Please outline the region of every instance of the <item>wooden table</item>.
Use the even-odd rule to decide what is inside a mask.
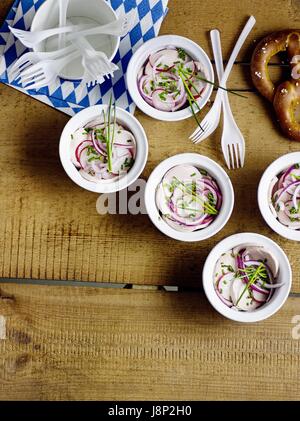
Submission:
[[[169,0],[170,10],[161,30],[163,34],[174,33],[191,38],[198,43],[212,56],[207,32],[216,26],[221,30],[224,54],[227,58],[237,35],[249,14],[254,14],[258,21],[232,71],[229,87],[247,92],[247,100],[231,96],[232,109],[248,144],[245,169],[230,172],[236,195],[236,204],[232,218],[223,231],[213,238],[197,244],[183,244],[169,239],[158,232],[146,216],[98,215],[95,208],[96,196],[77,187],[65,175],[58,158],[59,137],[68,117],[6,86],[0,86],[1,115],[1,147],[0,162],[5,170],[0,179],[0,332],[7,339],[0,340],[0,399],[200,399],[300,399],[300,340],[292,339],[292,330],[300,312],[300,245],[279,238],[266,226],[258,210],[256,196],[258,182],[267,165],[284,153],[299,150],[299,144],[286,140],[278,130],[270,106],[253,91],[249,76],[249,59],[256,40],[273,30],[300,26],[300,0],[242,0],[221,1]],[[281,311],[266,322],[245,326],[228,321],[217,314],[208,303],[201,289],[201,269],[209,250],[220,240],[231,234],[244,231],[259,232],[277,241],[288,254],[294,271],[292,294]],[[193,146],[187,138],[194,128],[194,119],[171,124],[155,121],[137,111],[136,115],[145,128],[150,144],[149,160],[143,175],[145,179],[159,162],[169,156],[186,151],[204,153],[224,166],[219,144],[220,129],[200,146]],[[0,10],[3,21],[11,0],[2,0]],[[179,286],[179,292],[167,292],[161,289],[163,285]],[[274,65],[274,78],[281,74],[281,67]]]

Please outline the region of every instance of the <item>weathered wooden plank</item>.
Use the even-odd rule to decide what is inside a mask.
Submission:
[[[153,284],[200,285],[202,265],[211,247],[227,235],[240,231],[255,231],[271,236],[286,249],[294,267],[294,291],[299,291],[300,286],[299,265],[299,246],[273,235],[261,218],[256,203],[256,193],[258,182],[266,166],[279,156],[290,151],[298,150],[298,145],[283,138],[277,128],[267,104],[254,94],[248,92],[248,99],[231,98],[234,113],[246,139],[247,149],[246,165],[244,169],[230,172],[236,194],[235,212],[227,227],[216,237],[198,244],[182,244],[167,238],[156,230],[145,215],[97,215],[95,207],[97,195],[83,191],[69,180],[61,167],[58,156],[58,140],[67,117],[6,87],[1,87],[2,112],[0,118],[2,130],[1,141],[2,152],[0,162],[7,170],[0,179],[1,209],[0,229],[2,241],[0,245],[0,277],[6,277],[81,280],[91,281]],[[190,151],[202,153],[209,156],[224,165],[219,145],[220,129],[208,140],[198,146],[193,146],[187,138],[194,128],[193,120],[171,124],[158,122],[137,112],[137,116],[145,128],[149,138],[150,148],[149,160],[143,175],[145,179],[160,161],[173,154]],[[15,119],[15,109],[25,118]]]
[[[0,10],[0,22],[2,22],[4,20],[8,13],[13,3],[11,0],[2,0]]]
[[[239,61],[249,61],[253,47],[260,38],[273,31],[291,28],[300,28],[300,4],[299,0],[266,0],[262,2],[261,0],[230,0],[226,1],[222,0],[209,1],[193,0],[186,0],[183,4],[182,0],[169,0],[169,13],[162,27],[161,34],[167,34],[172,33],[187,37],[193,40],[204,48],[212,58],[212,52],[210,47],[209,34],[210,30],[216,28],[221,31],[223,51],[224,57],[228,57],[232,49],[233,44],[250,14],[254,15],[257,22],[247,40],[238,58]]]
[[[300,277],[296,268],[299,263],[299,247],[272,234],[261,219],[256,204],[256,190],[259,179],[264,169],[273,159],[286,152],[298,149],[298,145],[284,140],[270,116],[271,110],[262,99],[250,93],[247,100],[232,97],[233,110],[247,141],[247,157],[246,166],[243,170],[231,173],[236,193],[235,214],[227,226],[217,237],[199,244],[186,245],[169,240],[156,231],[146,216],[98,216],[95,210],[96,195],[78,189],[64,174],[58,159],[58,140],[67,117],[2,85],[0,92],[2,111],[0,118],[2,128],[0,161],[7,170],[0,179],[1,211],[0,231],[2,240],[0,247],[0,276],[5,277],[81,280],[90,281],[153,284],[171,284],[200,286],[201,267],[208,252],[215,243],[225,236],[238,231],[251,230],[273,236],[287,251],[294,268],[294,291],[300,291]],[[245,17],[253,12],[258,19],[257,32],[275,29],[292,22],[296,25],[298,17],[294,12],[299,2],[273,1],[271,7],[260,7],[257,1],[237,2],[236,13],[232,14],[233,2],[201,2],[201,8],[197,8],[191,0],[186,1],[184,8],[179,0],[171,0],[170,12],[164,24],[162,33],[175,32],[193,38],[209,51],[207,30],[217,25],[223,28],[225,57],[235,35],[237,14]],[[149,162],[142,177],[147,178],[151,171],[162,159],[179,152],[193,151],[206,154],[223,164],[219,146],[220,129],[202,145],[195,147],[186,139],[194,128],[193,120],[171,124],[154,121],[138,112],[138,117],[146,129],[150,144]],[[231,80],[232,86],[249,88],[249,66],[236,65]],[[1,12],[3,17],[10,1],[6,0],[1,3]],[[248,59],[244,53],[239,59]],[[185,24],[188,15],[189,25]]]
[[[122,400],[132,399],[151,400],[221,400],[225,399],[248,400],[298,400],[300,393],[300,340],[296,338],[299,329],[292,322],[292,318],[300,312],[299,298],[290,298],[282,310],[272,318],[264,322],[252,325],[244,325],[230,322],[218,315],[210,306],[201,294],[152,292],[123,290],[108,290],[88,288],[1,285],[0,304],[1,327],[6,323],[6,339],[0,339],[0,399],[11,400],[103,400],[107,399]],[[292,338],[292,328],[296,337]]]

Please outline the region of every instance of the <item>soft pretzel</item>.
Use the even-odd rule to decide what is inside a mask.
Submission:
[[[295,110],[299,104],[300,98],[300,82],[293,80],[282,82],[282,84],[276,89],[273,105],[279,121],[281,127],[284,133],[289,137],[295,140],[300,140],[300,124],[295,115]]]
[[[258,91],[273,104],[280,124],[285,134],[290,138],[294,140],[300,141],[300,126],[295,116],[295,109],[300,100],[300,63],[300,30],[295,30],[291,29],[272,33],[259,42],[254,51],[251,63],[251,74],[253,82]],[[286,52],[289,65],[291,69],[291,80],[282,83],[278,86],[274,86],[269,74],[268,65],[272,57],[280,52]]]
[[[251,69],[252,80],[258,91],[270,101],[273,101],[276,89],[269,75],[268,65],[272,57],[280,52],[287,51],[289,62],[296,56],[300,54],[300,30],[284,30],[286,31],[275,32],[265,37],[256,47],[252,56]]]

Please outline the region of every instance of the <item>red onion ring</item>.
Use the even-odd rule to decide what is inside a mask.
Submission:
[[[95,133],[94,129],[91,133],[91,140],[93,144],[93,145],[97,152],[103,156],[106,156],[107,155],[106,151],[102,150],[98,141],[96,141],[95,137]]]
[[[92,144],[92,142],[88,139],[83,141],[76,147],[75,154],[76,158],[78,163],[80,164],[79,157],[81,151],[79,151],[79,147],[80,149],[81,147],[84,143],[89,142],[91,146]]]

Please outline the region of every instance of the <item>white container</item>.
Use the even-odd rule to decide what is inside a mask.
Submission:
[[[59,151],[61,162],[67,174],[76,184],[85,189],[97,193],[113,193],[125,189],[136,181],[144,169],[147,160],[148,152],[148,143],[146,135],[143,128],[137,119],[132,115],[126,111],[120,108],[116,107],[116,117],[117,121],[134,135],[136,142],[136,158],[134,164],[127,174],[115,181],[107,180],[100,182],[94,182],[84,179],[72,162],[71,159],[71,149],[70,145],[71,139],[71,135],[78,129],[84,126],[96,118],[102,115],[103,110],[107,112],[107,105],[97,105],[85,109],[81,111],[69,120],[62,133],[60,140]]]
[[[283,250],[272,240],[264,236],[254,233],[241,233],[230,236],[223,240],[214,247],[209,254],[204,265],[203,272],[203,276],[202,280],[205,293],[212,306],[221,314],[227,318],[235,321],[248,323],[261,321],[268,318],[277,312],[283,305],[288,297],[291,288],[292,280],[292,273],[289,261]],[[251,312],[238,311],[228,307],[227,305],[223,303],[216,293],[214,285],[214,275],[216,263],[222,254],[238,246],[248,243],[263,246],[267,250],[271,252],[277,260],[279,264],[279,272],[277,280],[278,283],[284,282],[285,284],[275,290],[273,295],[269,302]]]
[[[269,192],[269,188],[273,179],[286,169],[292,166],[293,164],[300,163],[300,152],[294,152],[282,156],[276,160],[267,168],[262,177],[258,189],[258,202],[261,213],[264,219],[269,226],[278,234],[287,239],[295,241],[300,241],[300,230],[294,230],[287,227],[280,223],[275,217],[270,209],[268,196]]]
[[[135,104],[146,114],[156,119],[164,121],[177,121],[189,118],[193,115],[189,106],[187,108],[173,112],[167,112],[158,110],[148,104],[142,97],[138,88],[138,74],[151,54],[168,47],[175,47],[184,49],[192,59],[200,62],[204,66],[206,79],[214,83],[214,72],[209,58],[203,49],[195,43],[187,38],[175,35],[163,35],[150,40],[143,44],[135,53],[132,57],[129,63],[127,73],[126,72],[128,90]],[[207,84],[204,92],[201,97],[197,101],[201,109],[205,106],[209,99],[213,89],[213,85]]]
[[[103,25],[117,20],[117,15],[106,0],[88,0],[87,2],[82,0],[70,0],[67,14],[67,18],[74,24],[84,24]],[[56,0],[46,0],[37,11],[33,19],[31,27],[31,31],[37,31],[57,27],[59,26],[59,2]],[[94,35],[86,38],[96,50],[105,52],[109,59],[112,60],[116,54],[118,50],[120,42],[120,37],[105,35]],[[68,66],[63,70],[59,76],[66,79],[82,79],[84,71],[81,61],[81,56],[68,64]],[[34,51],[55,51],[58,47],[58,36],[48,39],[36,46]]]
[[[205,156],[193,153],[186,153],[173,156],[160,163],[154,170],[148,179],[145,191],[145,205],[149,216],[153,223],[161,232],[170,237],[179,241],[192,242],[201,241],[211,237],[218,233],[225,225],[228,221],[232,212],[234,204],[234,193],[231,181],[227,174],[216,162]],[[206,170],[216,181],[222,193],[223,201],[221,209],[219,214],[213,222],[207,227],[201,230],[190,232],[180,232],[169,226],[161,217],[156,204],[156,190],[166,173],[172,168],[183,164],[189,164],[198,168]]]

